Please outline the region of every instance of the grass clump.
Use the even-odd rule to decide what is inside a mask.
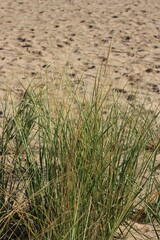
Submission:
[[[140,213],[139,209],[147,209],[148,215],[155,228],[158,237],[158,232],[155,222],[160,222],[157,207],[153,209],[150,205],[159,201],[159,185],[156,176],[156,158],[159,147],[157,135],[157,122],[158,114],[153,116],[145,110],[143,105],[137,108],[133,105],[122,106],[119,100],[108,101],[108,93],[104,92],[97,81],[94,87],[93,93],[90,99],[84,94],[80,99],[76,91],[70,91],[65,98],[58,99],[50,95],[48,89],[39,89],[29,86],[19,104],[9,113],[5,112],[2,125],[0,176],[0,239],[9,239],[60,240],[64,239],[75,240],[93,239],[110,240],[118,236],[122,239],[127,231],[134,227],[134,223],[137,219],[137,214],[133,217],[135,210]],[[147,152],[145,147],[154,142],[155,146],[153,151]]]

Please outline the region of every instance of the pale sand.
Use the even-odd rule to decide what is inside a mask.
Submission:
[[[89,86],[93,86],[95,75],[102,61],[106,59],[110,44],[112,43],[112,49],[109,60],[110,78],[117,90],[122,92],[126,101],[134,101],[134,91],[139,91],[142,101],[147,95],[147,106],[152,102],[155,109],[160,106],[160,5],[158,0],[79,0],[0,0],[0,100],[4,96],[6,84],[19,93],[20,87],[16,81],[19,81],[25,84],[32,79],[39,70],[47,64],[51,63],[53,80],[57,73],[70,61],[69,70],[74,83],[74,74],[80,74],[84,73],[81,81]],[[148,224],[146,234],[154,239],[151,227]],[[123,88],[127,82],[126,91],[118,90]]]
[[[110,43],[112,40],[112,50],[109,61],[111,78],[116,86],[122,88],[127,81],[129,90],[133,87],[138,87],[143,98],[147,93],[148,101],[153,100],[156,107],[160,102],[160,11],[159,0],[135,0],[137,1],[127,0],[122,1],[116,0],[69,0],[44,0],[25,0],[21,1],[1,0],[0,5],[0,24],[1,28],[0,35],[0,81],[14,85],[17,80],[24,82],[39,69],[52,61],[52,66],[61,68],[69,60],[74,66],[70,73],[81,72],[85,72],[83,77],[85,82],[92,85],[98,66],[102,60],[106,58]]]

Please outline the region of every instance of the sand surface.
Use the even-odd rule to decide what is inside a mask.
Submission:
[[[139,91],[142,101],[147,95],[147,104],[151,103],[155,109],[160,106],[160,0],[55,0],[0,0],[0,100],[4,96],[5,90],[5,86],[8,85],[17,92],[20,90],[19,81],[24,84],[33,79],[37,72],[46,67],[47,64],[51,64],[53,81],[55,76],[64,66],[68,66],[70,75],[76,85],[75,76],[84,74],[80,80],[90,87],[94,84],[94,77],[101,63],[106,60],[108,51],[112,43],[109,61],[109,75],[114,87],[123,94],[126,101],[135,101],[134,91]],[[141,228],[147,228],[145,235],[153,237],[145,239],[156,239],[149,225]],[[125,84],[127,84],[126,91],[122,91]]]
[[[159,0],[122,0],[45,0],[0,0],[0,24],[1,28],[0,35],[0,75],[1,91],[3,91],[2,83],[8,84],[16,86],[17,81],[25,82],[36,74],[36,72],[50,63],[58,71],[69,62],[73,64],[70,71],[71,77],[79,72],[83,74],[83,78],[86,84],[92,85],[94,81],[94,77],[100,64],[106,59],[109,47],[112,41],[112,49],[109,60],[110,72],[110,76],[115,86],[122,89],[127,82],[127,92],[124,96],[130,100],[133,98],[128,97],[132,88],[138,88],[143,99],[147,93],[148,99],[148,104],[152,99],[155,107],[159,105],[160,101],[160,4]]]

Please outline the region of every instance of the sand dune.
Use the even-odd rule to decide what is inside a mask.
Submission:
[[[122,93],[127,101],[135,101],[133,92],[138,90],[142,99],[147,95],[147,100],[149,104],[152,100],[154,108],[160,107],[160,4],[159,0],[65,0],[0,0],[0,96],[2,97],[5,90],[5,84],[10,86],[14,89],[19,89],[17,81],[26,82],[35,76],[37,71],[51,63],[55,73],[65,66],[70,62],[69,70],[71,78],[74,78],[76,74],[84,73],[82,80],[89,86],[93,85],[95,75],[102,61],[105,61],[111,42],[112,46],[109,61],[110,77],[116,90]],[[148,236],[153,233],[149,226],[145,226]],[[123,87],[127,83],[126,90],[122,91]]]
[[[1,26],[0,37],[0,81],[14,85],[17,80],[25,82],[26,78],[30,78],[42,67],[51,62],[54,68],[64,66],[69,61],[74,64],[71,70],[71,76],[78,72],[84,71],[84,81],[89,84],[93,83],[95,74],[100,63],[106,58],[110,43],[112,40],[112,49],[109,61],[111,77],[116,86],[123,87],[126,82],[128,83],[128,92],[132,88],[138,86],[142,96],[147,93],[148,95],[148,101],[153,100],[156,107],[160,102],[160,11],[159,0],[135,0],[137,1],[127,0],[122,1],[114,0],[84,0],[67,0],[52,1],[50,0],[25,0],[21,1],[1,0],[0,7],[0,22]]]

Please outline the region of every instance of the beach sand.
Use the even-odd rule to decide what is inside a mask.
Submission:
[[[81,82],[85,84],[89,90],[94,84],[95,76],[102,62],[105,63],[110,48],[110,52],[106,75],[108,79],[108,86],[112,83],[113,89],[123,95],[124,99],[129,102],[135,101],[136,95],[138,93],[142,101],[146,98],[146,106],[152,105],[155,110],[160,106],[160,4],[159,0],[63,0],[0,0],[0,101],[4,97],[7,85],[18,94],[21,90],[20,81],[23,85],[27,85],[30,80],[35,78],[36,74],[47,68],[48,63],[51,67],[49,69],[49,78],[53,81],[61,70],[67,67],[71,78],[76,85],[76,76],[79,76]],[[139,224],[142,231],[146,233],[146,239],[156,239],[152,228],[148,223],[147,225]],[[137,239],[141,239],[137,235]]]
[[[129,101],[135,98],[128,97],[135,88],[140,93],[143,99],[147,95],[148,102],[154,102],[154,107],[158,106],[160,102],[160,9],[159,0],[135,0],[137,1],[127,0],[122,1],[116,0],[57,0],[25,0],[21,1],[1,0],[0,7],[0,23],[1,27],[0,36],[0,90],[4,91],[3,83],[16,87],[18,80],[24,83],[30,80],[32,77],[50,62],[55,75],[63,67],[69,62],[70,64],[70,76],[73,77],[78,73],[83,74],[83,81],[89,85],[93,85],[95,79],[95,75],[100,64],[106,59],[110,45],[113,44],[109,58],[110,79],[116,87],[122,89],[127,83],[125,96]]]

